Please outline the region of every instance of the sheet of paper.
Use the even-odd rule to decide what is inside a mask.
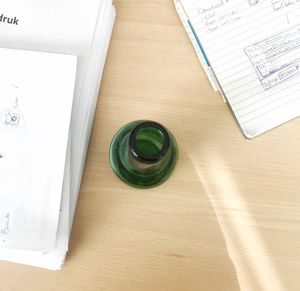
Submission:
[[[0,49],[0,61],[2,70],[0,70],[1,85],[0,116],[0,148],[1,153],[0,164],[0,202],[0,247],[47,251],[55,248],[62,189],[64,174],[69,129],[76,73],[77,58],[72,56],[15,50]]]
[[[300,88],[299,59],[300,55],[299,36],[300,1],[238,0],[225,1],[221,0],[181,0],[188,16],[197,34],[201,35],[200,40],[209,61],[227,98],[230,105],[244,133],[248,138],[252,138],[300,115],[300,100],[298,92]]]

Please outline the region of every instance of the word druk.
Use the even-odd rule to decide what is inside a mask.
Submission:
[[[0,22],[14,25],[19,25],[19,19],[16,17],[10,18],[12,17],[7,17],[2,14],[0,16]]]

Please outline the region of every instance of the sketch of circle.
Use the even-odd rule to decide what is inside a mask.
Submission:
[[[25,122],[24,119],[22,112],[17,109],[13,108],[14,109],[9,109],[5,110],[1,113],[0,120],[0,126],[2,129],[6,129],[10,130],[17,129],[23,126]]]

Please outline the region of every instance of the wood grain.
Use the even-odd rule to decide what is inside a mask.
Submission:
[[[0,291],[28,290],[32,291],[49,290],[167,291],[266,290],[275,291],[279,290],[298,291],[300,284],[300,211],[300,152],[300,119],[295,120],[251,141],[245,140],[227,107],[218,94],[213,92],[177,15],[172,0],[119,0],[115,2],[117,10],[117,17],[100,94],[92,137],[70,245],[70,251],[63,271],[54,272],[8,263],[0,263]],[[175,173],[165,184],[157,188],[145,191],[131,188],[119,181],[111,171],[108,158],[109,144],[115,132],[125,123],[138,119],[151,119],[160,122],[170,129],[177,139],[180,149],[180,158]]]

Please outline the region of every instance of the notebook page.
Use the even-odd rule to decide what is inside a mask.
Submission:
[[[76,71],[76,57],[72,56],[12,50],[0,49],[1,70],[0,129],[0,146],[1,150],[0,169],[0,248],[13,248],[44,251],[53,250],[56,245],[56,239],[66,158],[67,145]]]
[[[191,41],[196,52],[198,58],[210,82],[214,90],[214,91],[218,91],[218,85],[216,81],[213,73],[207,63],[205,59],[193,32],[189,24],[187,16],[181,3],[179,0],[174,0],[175,5],[178,15],[179,15],[185,29]]]
[[[242,0],[221,1],[195,0],[181,0],[184,6],[192,24],[204,48],[205,52],[232,109],[245,135],[250,138],[254,137],[300,115],[298,92],[300,88],[299,60],[300,56],[299,36],[300,30],[299,26],[300,2],[296,1]]]

